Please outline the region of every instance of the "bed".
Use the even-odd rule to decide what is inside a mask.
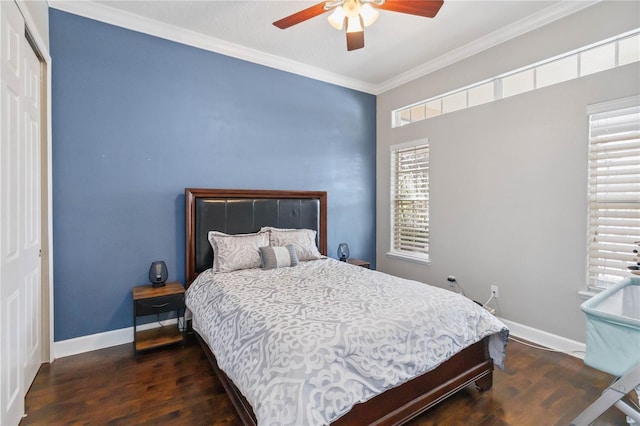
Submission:
[[[186,206],[186,269],[187,303],[196,336],[244,424],[368,424],[391,425],[404,423],[461,389],[473,383],[482,390],[491,388],[494,363],[502,365],[508,332],[503,324],[470,301],[445,290],[397,278],[327,258],[327,193],[318,191],[224,190],[187,188],[185,192]],[[211,233],[242,238],[247,234],[263,243],[262,231],[266,232],[272,246],[274,236],[285,230],[301,230],[313,237],[318,256],[291,268],[255,269],[249,268],[226,272],[211,272],[214,259],[210,241]],[[405,302],[405,318],[398,318],[400,329],[390,329],[393,320],[378,321],[377,329],[369,327],[372,320],[363,316],[373,310],[377,319],[388,311],[398,296],[396,279],[402,281],[402,293],[428,290],[436,295],[427,303],[439,305],[447,298],[463,307],[449,310],[464,313],[465,317],[447,324],[434,323],[443,314],[408,314],[420,298],[414,297]],[[408,354],[398,353],[399,347],[415,348],[419,344],[429,349],[430,364],[420,365]],[[455,329],[455,337],[438,337],[447,344],[441,347],[416,333],[417,328],[441,335],[439,330]],[[376,353],[377,360],[362,359],[353,347]],[[303,362],[296,358],[300,340],[316,352],[305,350]],[[480,331],[477,335],[459,327],[464,322],[473,322]],[[366,303],[352,301],[356,290],[367,292]],[[341,320],[327,327],[316,320],[319,316]],[[334,331],[345,327],[366,331],[357,335]],[[388,364],[390,358],[408,360],[403,367]],[[404,334],[412,339],[410,344],[393,340]],[[366,379],[356,375],[355,370],[367,370]],[[359,322],[357,326],[342,320],[348,316]],[[418,325],[407,326],[405,321],[423,321]],[[303,311],[304,319],[294,316],[293,311]],[[225,260],[225,252],[221,249],[220,262]],[[286,293],[281,283],[290,283]],[[264,307],[269,299],[277,304]],[[276,364],[263,364],[275,358]],[[337,342],[334,349],[327,341]],[[339,389],[334,382],[345,385]]]

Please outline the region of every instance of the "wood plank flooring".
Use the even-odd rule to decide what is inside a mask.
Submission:
[[[26,415],[20,425],[163,425],[239,425],[240,422],[204,354],[193,338],[184,347],[178,345],[155,350],[134,356],[132,344],[124,345],[64,358],[42,366],[26,398]],[[444,425],[566,425],[599,396],[613,378],[604,373],[585,366],[581,360],[566,355],[536,350],[511,341],[508,346],[507,364],[505,371],[495,370],[493,388],[483,393],[470,386],[409,423],[413,426]],[[593,424],[599,426],[626,425],[624,415],[612,407]]]

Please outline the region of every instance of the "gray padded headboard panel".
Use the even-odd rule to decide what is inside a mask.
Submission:
[[[261,191],[186,189],[187,217],[187,285],[201,272],[211,267],[213,259],[213,253],[207,237],[209,230],[215,230],[231,234],[257,232],[262,226],[270,226],[282,228],[304,228],[317,230],[317,244],[323,254],[326,254],[326,198],[326,192],[298,191]]]
[[[213,259],[213,253],[207,237],[209,231],[214,230],[232,234],[257,232],[262,226],[271,226],[281,228],[305,228],[319,231],[319,200],[293,199],[249,199],[245,200],[229,199],[196,199],[195,216],[196,231],[195,240],[196,248],[195,271],[199,273],[211,267]]]

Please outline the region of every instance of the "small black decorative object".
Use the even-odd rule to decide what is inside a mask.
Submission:
[[[347,244],[348,243],[340,243],[338,247],[338,252],[339,260],[345,262],[346,262],[349,257],[349,248]]]
[[[153,287],[159,287],[164,286],[167,280],[168,276],[168,272],[167,267],[164,261],[154,261],[151,265],[149,272],[149,279]]]

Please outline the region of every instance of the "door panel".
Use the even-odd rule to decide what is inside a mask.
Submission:
[[[2,419],[0,424],[17,424],[24,410],[24,405],[22,393],[20,351],[18,350],[3,350],[3,354],[2,359],[4,364],[2,369],[3,405]],[[6,320],[13,318],[18,318],[19,312],[19,291],[14,291],[7,299],[3,311],[7,313],[3,319],[3,328],[9,329],[10,322]],[[3,341],[3,347],[5,344],[10,348],[20,348],[20,340],[17,332],[6,332]]]
[[[20,216],[24,218],[23,235],[23,249],[21,254],[23,267],[22,272],[24,279],[24,351],[24,389],[26,394],[41,364],[41,350],[40,321],[41,269],[40,254],[41,242],[40,233],[41,216],[40,202],[41,198],[40,159],[40,63],[34,52],[23,36],[24,50],[24,73],[22,81],[23,87],[21,107],[23,116],[24,136],[22,143],[24,153],[22,175],[24,180],[23,205],[24,210]]]
[[[40,131],[40,62],[26,39],[24,21],[14,1],[0,1],[0,280],[0,425],[18,425],[24,411],[24,397],[41,363],[41,270],[40,261],[41,234]]]
[[[22,360],[22,347],[19,328],[21,309],[21,266],[20,197],[21,181],[20,177],[21,161],[20,145],[22,116],[20,111],[21,79],[23,63],[21,59],[22,40],[24,32],[24,25],[16,5],[12,2],[0,1],[0,99],[0,189],[0,375],[0,424],[14,425],[18,423],[24,411]]]

